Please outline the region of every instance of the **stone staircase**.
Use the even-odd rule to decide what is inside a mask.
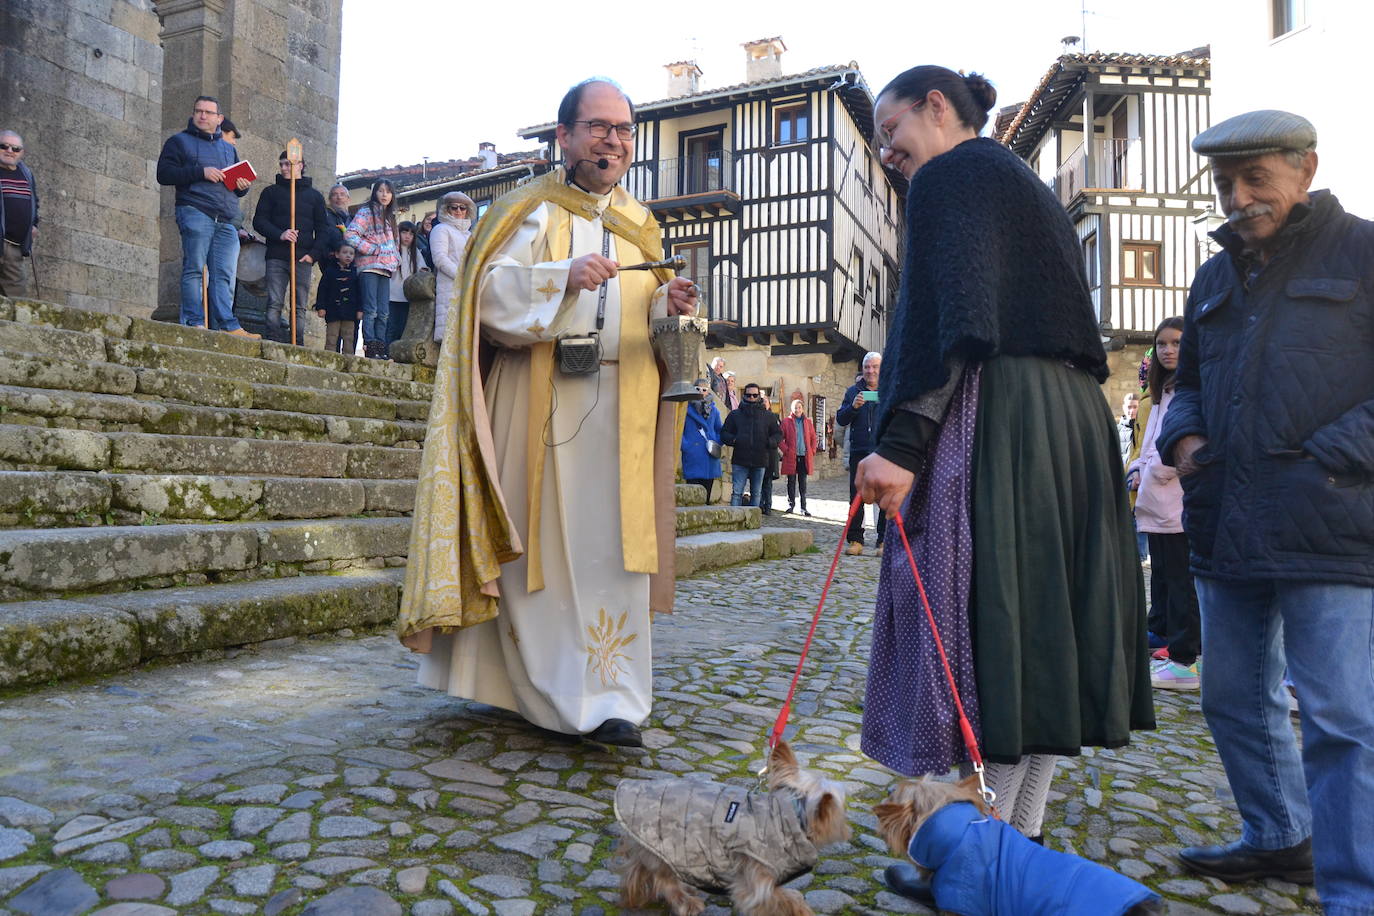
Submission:
[[[679,578],[701,572],[755,560],[788,557],[812,547],[813,534],[807,529],[780,527],[760,528],[761,510],[756,507],[738,507],[726,505],[706,505],[706,489],[697,485],[677,485],[676,550],[676,574]]]
[[[158,658],[285,637],[389,622],[397,613],[433,371],[423,366],[369,360],[130,317],[0,297],[0,688],[109,672]],[[810,544],[758,529],[758,510],[705,506],[701,487],[681,487],[678,514],[680,575],[728,562],[790,554]],[[695,538],[743,538],[758,548],[710,553]]]

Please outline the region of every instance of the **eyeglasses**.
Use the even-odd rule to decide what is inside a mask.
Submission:
[[[0,151],[22,152],[24,148],[23,146],[7,144],[8,143],[0,143]]]
[[[900,118],[908,112],[918,110],[925,104],[927,100],[923,99],[908,106],[877,126],[874,132],[874,144],[880,148],[890,148],[893,140],[891,132]]]
[[[198,115],[216,116],[219,114],[218,110],[212,110],[199,108],[193,109],[193,114]]]
[[[742,396],[746,400],[757,400],[761,398],[761,394],[757,393],[746,393]]]
[[[596,139],[607,139],[613,129],[620,140],[630,140],[636,135],[637,125],[633,124],[612,124],[598,120],[574,120],[572,124],[585,124],[591,136]]]
[[[452,212],[465,212],[469,209],[466,205],[460,204],[452,204],[450,205],[446,205],[445,210]]]

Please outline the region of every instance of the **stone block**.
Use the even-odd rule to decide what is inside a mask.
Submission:
[[[407,364],[399,363],[393,360],[385,360],[371,359],[353,354],[341,355],[346,364],[346,371],[353,374],[358,374],[401,381],[412,381],[412,367]]]
[[[702,506],[706,504],[707,492],[705,488],[699,485],[691,484],[675,484],[675,503],[678,507],[693,506]]]
[[[255,408],[338,416],[369,417],[384,419],[396,418],[401,403],[380,398],[363,396],[343,391],[325,391],[277,385],[257,385],[253,387],[252,403]]]
[[[258,554],[263,564],[278,562],[297,563],[325,560],[348,560],[374,557],[407,556],[411,521],[407,518],[365,518],[309,522],[270,522],[259,525],[262,541]]]
[[[187,401],[197,404],[220,407],[249,407],[254,405],[255,389],[251,384],[234,378],[220,378],[198,374],[146,368],[136,370],[136,391],[141,394]],[[135,372],[119,366],[126,371]]]
[[[427,400],[421,401],[399,400],[394,402],[394,416],[398,419],[427,422],[431,403]]]
[[[82,363],[105,362],[104,342],[102,338],[86,333],[69,331],[45,326],[5,321],[0,321],[0,350],[44,355],[55,359]]]
[[[99,470],[109,467],[111,443],[105,435],[82,430],[37,428],[29,426],[3,425],[0,429],[0,461],[12,468],[23,469],[54,469]]]
[[[263,355],[260,341],[228,334],[224,332],[141,318],[133,318],[128,335],[129,339],[174,347],[196,350],[205,350],[232,356],[256,359]]]
[[[137,389],[137,377],[132,369],[103,362],[76,364],[45,355],[4,353],[0,355],[0,384],[36,388],[121,394],[129,394]]]
[[[0,531],[0,584],[32,592],[89,590],[113,583],[130,582],[155,577],[225,570],[244,570],[258,565],[258,535],[251,525],[162,525],[15,531]]]
[[[169,435],[198,436],[230,436],[239,435],[235,421],[238,412],[208,407],[171,403],[142,402],[143,411],[138,428],[145,432]]]
[[[129,471],[145,470],[176,473],[253,474],[269,468],[275,475],[303,477],[344,477],[351,461],[350,450],[345,446],[324,443],[159,435],[134,433],[112,433],[111,467]]]
[[[401,428],[396,422],[372,418],[330,417],[326,420],[329,439],[334,442],[353,444],[368,444],[382,446],[391,446],[403,437]]]
[[[140,368],[149,368],[208,375],[262,384],[281,384],[284,373],[280,365],[264,360],[231,355],[207,349],[198,349],[133,340],[107,340],[106,345],[109,362]],[[228,335],[212,332],[223,338],[238,340]]]
[[[365,511],[370,513],[379,512],[399,512],[409,514],[413,512],[415,504],[417,480],[361,480],[360,483],[364,486],[366,497]]]
[[[723,531],[736,531],[757,528],[760,522],[760,510],[755,507],[731,506],[699,506],[679,506],[676,510],[676,534],[681,535]],[[695,488],[704,491],[704,487]]]
[[[268,340],[261,340],[262,357],[277,362],[309,366],[341,372],[346,371],[350,357],[320,349],[299,347]]]
[[[361,373],[341,373],[298,365],[287,365],[285,383],[290,386],[352,392],[390,399],[410,399],[429,398],[428,386],[419,386],[413,382],[392,379]]]
[[[791,528],[760,528],[759,533],[763,539],[763,558],[772,559],[788,557],[804,551],[812,546],[814,541],[813,533],[809,529]]]
[[[7,297],[0,297],[0,320],[8,321],[12,321],[14,317],[14,303]]]
[[[327,439],[326,417],[300,413],[252,409],[227,412],[234,422],[235,435],[246,438],[277,439],[288,439],[306,441],[323,441]]]
[[[154,405],[117,396],[59,390],[31,389],[0,385],[0,413],[11,423],[27,422],[27,418],[39,418],[29,425],[69,427],[80,421],[95,421],[103,430],[107,425],[142,424]]]
[[[119,474],[112,476],[112,504],[115,508],[159,518],[182,520],[212,520],[229,521],[256,517],[260,512],[264,489],[263,481],[247,477],[229,477]]]
[[[434,368],[428,366],[418,365],[414,365],[413,370],[414,380],[418,382],[432,386],[436,377],[436,372]]]
[[[335,576],[308,576],[221,585],[136,592],[102,597],[102,602],[136,617],[143,660],[201,650],[382,623],[394,619],[399,607],[399,588],[393,578],[377,574],[347,574]]]
[[[109,338],[122,338],[126,336],[133,319],[128,316],[103,312],[72,308],[39,301],[19,299],[14,302],[14,321],[45,325],[52,327],[97,334]]]
[[[351,516],[362,513],[366,506],[366,491],[362,481],[344,479],[294,478],[275,478],[264,481],[262,503],[265,517],[275,519],[303,519]]]
[[[128,613],[96,604],[70,601],[32,601],[5,604],[0,615],[0,688],[42,683],[53,679],[102,674],[137,665],[140,655],[137,620]]]
[[[763,539],[757,531],[742,532],[718,532],[677,537],[675,553],[675,574],[680,578],[704,571],[759,559],[763,556]]]
[[[421,460],[421,451],[417,449],[406,449],[357,446],[348,449],[348,477],[362,479],[411,479],[418,478]]]
[[[112,489],[109,477],[102,475],[50,472],[0,471],[0,518],[11,516],[15,525],[35,526],[71,520],[81,521],[81,516],[89,516],[89,523],[95,523],[109,509]]]

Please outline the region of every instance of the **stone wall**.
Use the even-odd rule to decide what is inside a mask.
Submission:
[[[158,9],[163,18],[165,101],[160,121],[164,137],[185,127],[197,95],[218,97],[222,110],[245,133],[239,142],[240,157],[251,161],[260,177],[241,204],[246,226],[250,226],[259,193],[275,180],[277,156],[293,136],[302,142],[307,173],[324,194],[335,173],[342,5],[332,0],[159,0]],[[175,319],[179,299],[180,241],[173,222],[173,191],[162,190],[163,224],[158,318]]]
[[[154,164],[160,138],[163,57],[159,42],[159,23],[150,0],[24,0],[0,3],[0,128],[18,130],[26,144],[25,163],[33,169],[39,188],[41,225],[33,259],[42,296],[83,308],[146,316],[154,306],[159,227]]]

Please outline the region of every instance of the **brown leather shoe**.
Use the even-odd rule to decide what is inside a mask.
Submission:
[[[846,549],[846,553],[852,556],[857,556],[862,554],[863,550],[862,542],[850,541]]]
[[[1264,850],[1251,847],[1239,841],[1219,846],[1200,846],[1183,848],[1179,852],[1179,859],[1186,868],[1196,873],[1220,879],[1229,883],[1245,882],[1270,877],[1276,877],[1292,883],[1305,885],[1313,883],[1313,863],[1310,838],[1294,846],[1276,850]]]
[[[234,336],[243,337],[250,339],[261,339],[261,335],[249,332],[240,327],[229,331],[227,333]]]

